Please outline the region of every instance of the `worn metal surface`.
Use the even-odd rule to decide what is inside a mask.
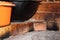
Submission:
[[[39,31],[37,32],[32,32],[26,33],[22,35],[19,34],[15,36],[10,36],[9,38],[3,39],[6,40],[60,40],[60,32],[56,31]]]

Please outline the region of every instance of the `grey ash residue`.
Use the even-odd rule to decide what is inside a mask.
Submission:
[[[19,35],[9,37],[9,38],[3,40],[60,40],[60,32],[56,31],[38,31],[36,32],[29,32],[22,35],[18,34]]]

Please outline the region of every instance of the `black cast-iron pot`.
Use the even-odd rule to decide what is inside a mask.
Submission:
[[[14,2],[16,1],[12,2],[17,5],[14,7],[13,6],[12,13],[11,22],[21,21],[19,22],[27,20],[33,16],[37,10],[39,3],[40,2],[34,1],[27,1],[23,2],[25,1],[19,2]]]

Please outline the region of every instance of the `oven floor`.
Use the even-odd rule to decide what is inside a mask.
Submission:
[[[22,35],[19,34],[15,36],[10,36],[9,38],[3,39],[6,40],[60,40],[60,32],[56,31],[37,31],[33,32],[29,32]]]

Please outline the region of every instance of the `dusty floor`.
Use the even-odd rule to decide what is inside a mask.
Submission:
[[[60,40],[60,32],[56,31],[38,31],[34,32],[29,32],[22,35],[19,34],[15,36],[10,36],[9,38],[3,39],[6,40]]]

